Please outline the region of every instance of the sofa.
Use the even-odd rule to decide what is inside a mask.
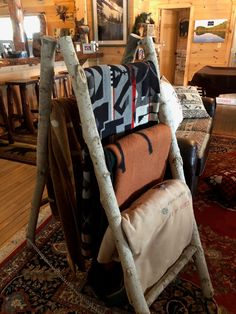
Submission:
[[[181,154],[183,160],[186,182],[189,187],[194,197],[195,192],[196,194],[198,180],[199,176],[203,173],[206,163],[209,151],[210,141],[213,127],[214,115],[215,115],[216,103],[214,98],[206,97],[201,97],[204,106],[209,117],[195,118],[183,118],[183,120],[180,124],[176,132],[176,135]]]
[[[199,93],[197,87],[191,86],[172,86],[166,78],[163,75],[160,80],[160,106],[165,106],[165,109],[168,113],[168,121],[165,122],[170,125],[175,132],[183,162],[184,171],[186,182],[194,196],[197,187],[198,177],[203,173],[208,155],[212,130],[216,104],[214,98],[202,97]],[[171,176],[167,168],[167,177]],[[163,109],[159,111],[161,115]]]

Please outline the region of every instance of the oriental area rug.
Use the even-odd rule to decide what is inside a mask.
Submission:
[[[236,138],[226,138],[219,136],[213,136],[211,140],[210,152],[204,173],[200,180],[197,193],[194,199],[194,208],[195,216],[199,229],[202,244],[204,249],[209,271],[213,285],[214,291],[214,297],[222,313],[236,313]],[[235,175],[229,185],[225,184],[212,184],[211,178],[217,175],[226,174],[231,171],[235,171]],[[192,282],[198,283],[197,278],[192,268],[188,266],[183,276]],[[232,198],[226,197],[227,193],[232,187]]]
[[[13,143],[15,144],[10,144],[6,141],[2,140],[0,142],[0,158],[5,159],[12,161],[19,162],[32,165],[36,165],[36,145],[29,144],[18,142]]]
[[[213,137],[208,161],[204,174],[200,179],[198,191],[194,200],[194,210],[210,274],[215,292],[214,300],[205,300],[202,295],[195,266],[190,262],[181,273],[162,293],[151,307],[151,313],[166,313],[170,314],[179,313],[219,313],[223,314],[235,313],[236,305],[236,255],[236,224],[234,199],[224,199],[223,194],[219,194],[219,190],[210,182],[209,178],[222,170],[236,168],[236,140]],[[121,308],[111,308],[98,299],[86,284],[86,273],[78,272],[74,276],[68,266],[65,251],[63,234],[60,227],[60,223],[55,221],[51,218],[37,233],[37,242],[38,253],[24,243],[8,256],[0,265],[0,313],[87,313],[132,313],[132,309],[128,305]]]
[[[28,133],[24,130],[19,130],[18,133],[14,133],[14,143],[10,145],[7,139],[7,136],[4,136],[0,141],[0,158],[32,165],[36,165],[36,143],[37,141],[36,134],[34,135]]]

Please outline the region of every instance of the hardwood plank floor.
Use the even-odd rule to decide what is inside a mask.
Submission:
[[[217,135],[221,135],[231,137],[236,137],[236,105],[224,105],[218,104],[216,108],[216,113],[214,119],[214,121],[213,134]]]
[[[35,166],[28,165],[11,161],[0,159],[0,249],[6,242],[9,239],[19,230],[27,225],[31,206],[31,202],[34,188],[35,184],[36,168]]]

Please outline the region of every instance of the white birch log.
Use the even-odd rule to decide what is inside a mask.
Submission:
[[[169,156],[169,160],[172,174],[173,178],[179,179],[185,182],[185,178],[183,168],[183,163],[182,159],[178,145],[175,133],[175,129],[173,123],[169,117],[167,107],[163,102],[159,109],[160,113],[159,115],[160,121],[170,126],[171,130],[172,139],[170,151]],[[195,219],[194,220],[192,242],[192,244],[198,248],[194,256],[197,269],[201,280],[201,284],[203,293],[206,298],[211,298],[213,295],[213,289],[208,270],[204,254],[201,243],[197,226]],[[156,53],[153,41],[151,37],[146,37],[141,41],[145,49],[145,55],[146,59],[151,61],[155,64],[157,73],[160,79],[159,67]],[[162,90],[159,91],[162,93]]]
[[[145,60],[151,61],[154,63],[156,70],[159,81],[160,81],[160,72],[159,65],[156,53],[155,45],[154,44],[153,39],[151,36],[147,36],[143,38],[142,37],[141,44],[143,45],[145,57]]]
[[[183,162],[182,158],[178,144],[175,132],[175,128],[173,122],[169,117],[172,115],[168,114],[168,108],[167,106],[164,102],[160,104],[159,111],[159,116],[160,122],[161,122],[169,126],[171,130],[171,145],[169,155],[169,161],[171,169],[172,177],[175,179],[179,179],[185,182],[185,177],[183,167]],[[160,91],[162,94],[162,88],[160,84]]]
[[[139,35],[131,33],[128,37],[127,44],[125,48],[125,50],[122,59],[121,63],[124,64],[133,62],[135,57],[138,45],[139,42],[141,38]]]
[[[59,43],[62,54],[69,73],[72,79],[72,83],[78,107],[82,125],[83,136],[88,148],[94,166],[95,174],[97,179],[100,192],[100,196],[101,202],[105,210],[115,241],[123,269],[125,286],[129,300],[136,312],[141,314],[150,313],[150,312],[143,294],[140,282],[137,276],[136,270],[131,251],[124,238],[121,227],[121,216],[111,181],[110,174],[107,169],[102,144],[97,129],[92,106],[89,94],[85,72],[79,63],[71,38],[68,36],[60,38]]]
[[[170,151],[169,155],[169,159],[172,175],[174,179],[179,179],[185,182],[185,178],[183,168],[183,163],[182,159],[178,145],[175,133],[175,130],[173,126],[173,123],[169,117],[167,107],[164,103],[159,107],[160,114],[159,115],[160,122],[161,122],[168,125],[169,126],[171,130],[171,134],[172,138]],[[142,39],[141,42],[144,48],[145,54],[145,59],[153,62],[156,68],[157,74],[160,82],[160,71],[155,48],[154,43],[152,37],[148,36]],[[162,90],[160,90],[160,93],[162,93]],[[161,83],[160,86],[161,88]]]
[[[27,229],[27,233],[26,237],[31,240],[31,242],[35,243],[35,234],[37,223],[43,192],[46,184],[48,168],[48,152],[47,145],[49,125],[51,108],[51,99],[53,84],[54,72],[54,68],[55,50],[57,41],[53,38],[45,36],[42,39],[40,70],[39,98],[39,113],[38,124],[37,147],[37,151],[36,160],[37,166],[36,181],[32,200],[32,204],[30,216],[28,225]]]
[[[171,143],[171,147],[170,151],[169,156],[170,165],[173,178],[180,179],[185,183],[185,178],[183,168],[183,163],[182,159],[175,134],[175,130],[173,126],[173,122],[169,118],[167,107],[165,104],[160,106],[160,113],[159,117],[161,122],[170,126],[172,139]],[[157,75],[160,82],[160,74],[159,65],[157,57],[154,43],[152,37],[148,36],[147,37],[141,38],[140,42],[144,48],[145,56],[146,61],[152,61],[155,66]],[[131,56],[130,51],[126,49],[122,60],[131,60]],[[130,42],[132,49],[133,53],[135,53],[134,45],[135,41],[134,39],[130,38]],[[162,91],[159,92],[162,93]]]
[[[159,295],[165,289],[172,280],[174,280],[183,267],[187,264],[197,249],[196,246],[190,245],[183,252],[179,258],[168,270],[161,278],[148,292],[146,296],[147,301],[148,305],[151,305],[155,300],[158,294]]]
[[[197,245],[197,250],[193,258],[194,258],[195,263],[197,268],[201,283],[201,286],[204,297],[208,298],[208,299],[212,298],[214,294],[214,290],[212,284],[209,274],[207,265],[199,234],[197,225],[195,219],[194,221],[194,227],[192,241],[193,245]]]

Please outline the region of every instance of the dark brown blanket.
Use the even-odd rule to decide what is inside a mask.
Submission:
[[[81,191],[82,173],[82,164],[81,147],[82,139],[79,120],[79,115],[75,99],[61,99],[52,101],[52,110],[50,118],[50,128],[48,145],[49,157],[49,168],[53,186],[57,211],[57,213],[53,212],[60,217],[67,245],[70,262],[77,264],[82,269],[84,268],[83,259],[81,252],[81,227],[79,222],[81,221],[81,213],[78,204],[80,203],[81,197],[79,191]]]

